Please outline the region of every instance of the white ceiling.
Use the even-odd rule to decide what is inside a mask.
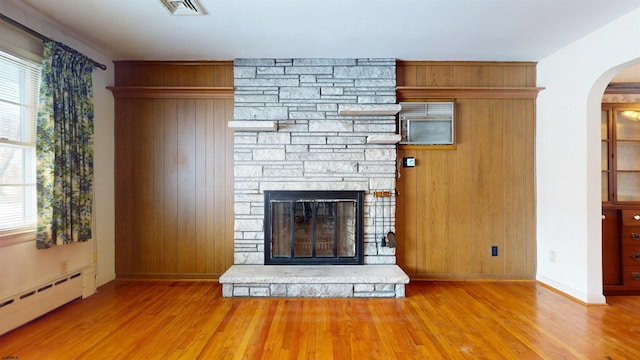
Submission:
[[[640,6],[640,0],[256,0],[198,0],[208,15],[204,16],[171,16],[157,0],[15,0],[27,4],[69,29],[78,39],[88,43],[114,60],[230,60],[235,58],[382,57],[415,60],[537,61],[632,10]]]

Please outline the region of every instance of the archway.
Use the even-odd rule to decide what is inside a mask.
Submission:
[[[596,160],[603,164],[607,161],[616,160],[608,164],[610,172],[601,173],[600,183],[602,202],[602,231],[598,234],[601,247],[597,247],[593,243],[589,243],[590,258],[595,258],[598,252],[601,256],[602,270],[601,274],[589,274],[592,279],[600,275],[604,293],[608,295],[624,294],[625,288],[623,285],[629,280],[624,280],[623,261],[621,255],[624,247],[622,239],[624,236],[620,222],[623,216],[621,206],[632,204],[633,198],[623,198],[622,193],[633,194],[632,187],[620,188],[620,181],[615,181],[616,177],[606,176],[617,172],[616,168],[625,167],[624,162],[620,164],[622,154],[632,155],[627,152],[623,152],[617,156],[601,157],[617,153],[617,149],[623,150],[633,148],[633,143],[611,143],[612,139],[608,138],[606,142],[597,144],[599,148],[603,149],[602,155],[595,159],[591,158],[587,159],[590,164],[595,164]],[[640,94],[604,94],[604,88],[611,84],[629,84],[634,85],[640,83],[640,67],[638,63],[640,59],[636,59],[614,67],[604,73],[595,83],[591,91],[589,99],[588,128],[592,129],[595,125],[602,131],[602,114],[613,116],[609,135],[617,129],[615,113],[619,106],[632,103],[637,104]],[[624,176],[628,179],[634,176],[633,173],[618,173],[618,179]],[[627,121],[627,126],[618,129],[627,129],[631,131],[634,121]],[[602,144],[610,144],[614,146],[601,148]],[[592,98],[599,94],[600,101]],[[601,108],[599,104],[607,104],[606,108]],[[627,89],[636,87],[627,85]],[[617,133],[620,138],[623,133]],[[627,136],[634,136],[627,132]],[[596,116],[598,121],[593,121]],[[597,106],[597,110],[591,110]],[[590,193],[589,197],[595,195]]]
[[[536,109],[536,192],[537,280],[583,302],[592,304],[605,303],[606,299],[602,294],[601,162],[600,135],[600,105],[605,88],[619,71],[631,65],[640,63],[640,47],[628,45],[635,42],[640,34],[640,8],[539,61],[537,69],[538,86],[546,88],[538,95]]]

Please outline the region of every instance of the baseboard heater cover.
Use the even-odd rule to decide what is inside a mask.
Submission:
[[[0,299],[0,335],[10,331],[55,309],[76,299],[83,297],[83,271],[76,271],[54,279],[31,289],[19,293],[7,298]]]

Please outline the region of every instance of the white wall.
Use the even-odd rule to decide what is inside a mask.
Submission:
[[[93,80],[94,86],[95,136],[94,143],[95,199],[94,213],[95,217],[94,239],[86,243],[78,243],[45,250],[36,250],[35,241],[24,242],[0,248],[0,298],[7,297],[19,291],[33,287],[56,277],[62,273],[93,265],[94,246],[97,251],[97,284],[101,285],[115,278],[114,253],[114,172],[113,96],[105,87],[113,84],[113,68],[109,57],[96,51],[74,38],[62,28],[18,1],[0,1],[0,12],[9,17],[47,36],[64,43],[82,52],[95,60],[109,66],[107,71],[95,69]]]
[[[539,94],[537,104],[536,155],[537,177],[537,279],[586,303],[605,303],[602,293],[601,241],[600,106],[602,95],[607,84],[620,69],[639,62],[640,54],[640,8],[540,61],[538,65],[538,85],[547,88]],[[555,252],[555,262],[551,261],[551,252]]]

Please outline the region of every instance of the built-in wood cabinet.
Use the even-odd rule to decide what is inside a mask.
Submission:
[[[619,215],[619,211],[614,209],[603,209],[602,220],[603,242],[602,252],[603,270],[603,283],[605,287],[612,286],[620,286],[622,282],[621,272],[620,241],[618,240],[620,236]]]
[[[603,104],[601,121],[602,187],[602,246],[603,286],[605,295],[640,295],[640,104]]]
[[[626,289],[633,290],[640,295],[640,210],[622,210],[622,230],[621,234],[622,246],[622,269],[623,285]]]

